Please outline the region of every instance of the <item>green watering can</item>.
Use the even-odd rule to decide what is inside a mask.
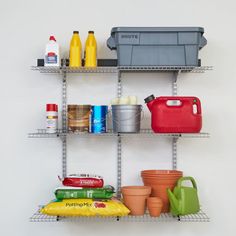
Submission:
[[[197,186],[195,181],[194,178],[190,177],[181,177],[178,181],[176,187],[175,187],[173,192],[168,188],[167,190],[168,196],[170,203],[171,213],[175,216],[183,215],[192,214],[199,212],[200,208],[198,196],[197,191]],[[189,187],[181,186],[182,182],[187,180],[191,180],[193,187]]]

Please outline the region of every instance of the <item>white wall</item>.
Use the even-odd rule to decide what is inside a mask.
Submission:
[[[236,113],[234,108],[235,92],[235,53],[236,49],[235,38],[235,0],[216,1],[190,0],[168,1],[142,0],[130,1],[84,1],[76,0],[64,1],[54,0],[26,1],[1,0],[0,8],[1,93],[1,146],[0,150],[1,162],[0,168],[1,182],[0,234],[13,236],[38,235],[107,235],[133,234],[166,235],[186,236],[195,235],[233,235],[235,230],[234,222],[235,204],[235,149]],[[50,34],[54,34],[61,45],[64,53],[68,53],[69,42],[73,30],[79,30],[83,43],[89,30],[95,30],[99,48],[98,53],[100,58],[115,57],[115,53],[106,48],[106,41],[113,26],[204,26],[208,45],[201,51],[202,65],[213,65],[215,70],[202,74],[184,74],[179,80],[179,95],[196,95],[202,100],[203,112],[203,130],[211,133],[211,139],[185,139],[179,141],[179,169],[196,178],[199,188],[199,194],[203,208],[211,218],[211,223],[93,223],[29,223],[28,219],[36,210],[38,205],[47,203],[53,196],[53,189],[58,185],[57,174],[61,174],[61,142],[56,139],[28,139],[26,134],[44,126],[44,109],[46,103],[55,102],[60,104],[61,94],[61,81],[55,75],[43,75],[30,70],[30,66],[36,64],[36,59],[43,56],[45,44]],[[102,174],[109,183],[115,184],[115,157],[116,145],[115,140],[106,138],[102,139],[94,138],[89,139],[77,138],[69,139],[69,172],[85,171]],[[124,143],[124,184],[142,184],[138,173],[142,169],[151,167],[162,168],[170,168],[170,146],[167,140],[158,138],[141,140],[135,138]],[[112,75],[92,75],[82,77],[72,76],[68,79],[69,85],[69,103],[108,103],[114,95],[116,87],[116,77]],[[124,94],[134,93],[138,95],[141,103],[145,97],[152,93],[166,95],[170,93],[170,82],[168,75],[156,74],[130,74],[124,76]],[[145,110],[147,118],[149,113]]]

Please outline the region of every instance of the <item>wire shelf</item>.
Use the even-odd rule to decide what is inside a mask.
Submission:
[[[189,66],[129,66],[109,67],[99,67],[93,68],[77,67],[73,68],[69,67],[44,67],[32,66],[31,69],[37,71],[41,73],[56,73],[56,74],[65,72],[68,73],[108,73],[129,72],[184,72],[199,73],[203,73],[206,71],[211,70],[214,68],[211,66],[203,66],[199,67]]]
[[[67,67],[63,67],[60,69],[64,72],[71,73],[116,73],[118,72],[117,67],[103,67],[89,68],[81,67],[75,68]]]
[[[179,216],[180,221],[183,222],[210,222],[210,218],[208,217],[206,213],[201,210],[198,214],[191,214],[183,216]]]
[[[45,66],[40,67],[36,66],[32,66],[31,69],[35,71],[39,71],[41,73],[56,73],[54,74],[63,73],[118,73],[118,71],[117,67],[98,67],[94,68],[76,67],[72,67],[74,68],[68,67],[43,67]]]
[[[63,136],[64,136],[67,134],[63,132],[63,130],[58,129],[56,133],[48,133],[46,129],[37,129],[37,131],[33,133],[29,133],[28,136],[30,138],[57,138]]]
[[[198,213],[196,214],[192,214],[184,216],[175,217],[170,214],[172,213],[163,213],[158,217],[152,217],[148,215],[150,214],[146,214],[142,216],[138,216],[110,217],[100,216],[92,217],[88,217],[84,216],[78,217],[69,217],[55,216],[51,216],[40,213],[40,209],[43,207],[39,205],[39,209],[30,217],[30,222],[82,222],[86,222],[84,221],[91,222],[91,221],[98,222],[209,222],[210,220],[208,216],[202,210]]]
[[[162,137],[183,138],[209,138],[210,134],[205,132],[197,133],[155,133],[150,129],[141,129],[139,133],[115,133],[110,129],[105,133],[95,134],[95,133],[75,132],[77,133],[69,132],[63,132],[63,130],[58,130],[57,133],[47,133],[47,129],[37,129],[37,131],[33,133],[29,133],[28,136],[30,138],[56,138],[64,136],[71,135],[85,137],[93,137],[91,136],[98,137],[117,137],[118,135],[125,138],[126,137],[140,137],[138,136],[147,137]]]
[[[122,66],[118,67],[119,72],[120,71],[129,72],[146,72],[150,71],[157,72],[184,72],[199,73],[203,73],[206,71],[211,70],[214,68],[211,66],[202,66],[198,67],[192,66]]]
[[[60,74],[61,72],[61,67],[53,66],[55,67],[47,67],[41,66],[43,67],[39,66],[31,66],[31,70],[35,71],[39,71],[40,73],[55,74]]]

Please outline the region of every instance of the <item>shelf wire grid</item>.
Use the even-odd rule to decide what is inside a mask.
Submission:
[[[81,67],[75,68],[65,67],[67,68],[62,68],[63,71],[67,73],[118,73],[117,67],[103,67],[89,68]]]
[[[214,68],[211,66],[202,66],[198,67],[192,66],[120,66],[118,67],[117,67],[119,71],[130,72],[134,71],[139,72],[151,71],[156,72],[174,72],[172,71],[181,72],[185,72],[198,73],[202,73],[209,70],[211,70]]]
[[[109,67],[105,67],[87,68],[83,67],[73,68],[62,66],[64,67],[44,67],[32,66],[31,69],[35,71],[39,71],[41,73],[56,73],[56,74],[65,72],[68,73],[108,73],[129,72],[175,72],[173,71],[180,72],[200,73],[204,73],[204,72],[209,70],[213,70],[213,66],[203,66],[199,67],[191,66],[127,66]]]
[[[195,214],[191,214],[183,216],[179,216],[179,220],[182,222],[210,222],[210,218],[206,215],[206,213],[201,210],[197,215],[197,218]]]
[[[117,67],[98,67],[94,68],[76,67],[72,67],[74,68],[62,66],[63,67],[44,67],[32,66],[31,69],[35,71],[39,71],[41,73],[51,74],[53,73],[57,74],[64,73],[101,73],[118,73],[118,71]]]
[[[35,66],[31,66],[31,70],[35,71],[39,71],[40,73],[55,74],[59,74],[63,71],[61,71],[61,67],[54,66],[48,67]]]
[[[184,216],[175,217],[170,213],[163,213],[158,217],[152,217],[148,214],[147,213],[142,216],[134,216],[128,215],[130,216],[117,217],[111,216],[113,217],[103,216],[93,216],[89,217],[85,216],[65,217],[59,216],[52,216],[46,215],[41,213],[40,210],[43,206],[39,206],[39,208],[30,218],[30,222],[86,222],[94,221],[97,222],[209,222],[210,220],[208,216],[201,209],[200,212],[196,214],[192,214]]]
[[[62,132],[64,131],[60,129],[58,129],[56,133],[48,133],[46,129],[37,129],[36,132],[30,133],[28,135],[29,138],[56,138],[60,137],[64,135],[65,135],[67,134]]]
[[[37,131],[32,133],[29,133],[28,136],[30,138],[52,138],[63,137],[69,135],[77,135],[81,137],[115,137],[119,135],[121,137],[146,137],[150,138],[155,137],[162,137],[183,138],[209,138],[210,134],[205,132],[197,133],[155,133],[150,129],[141,129],[139,133],[114,133],[110,128],[106,133],[102,133],[98,134],[93,133],[75,132],[77,133],[69,132],[65,132],[62,130],[58,130],[57,133],[47,133],[47,129],[37,129]]]

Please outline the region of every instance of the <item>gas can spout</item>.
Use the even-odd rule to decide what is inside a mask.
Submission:
[[[155,101],[155,97],[153,94],[144,99],[145,102],[151,113],[152,110],[152,106],[154,101]]]

